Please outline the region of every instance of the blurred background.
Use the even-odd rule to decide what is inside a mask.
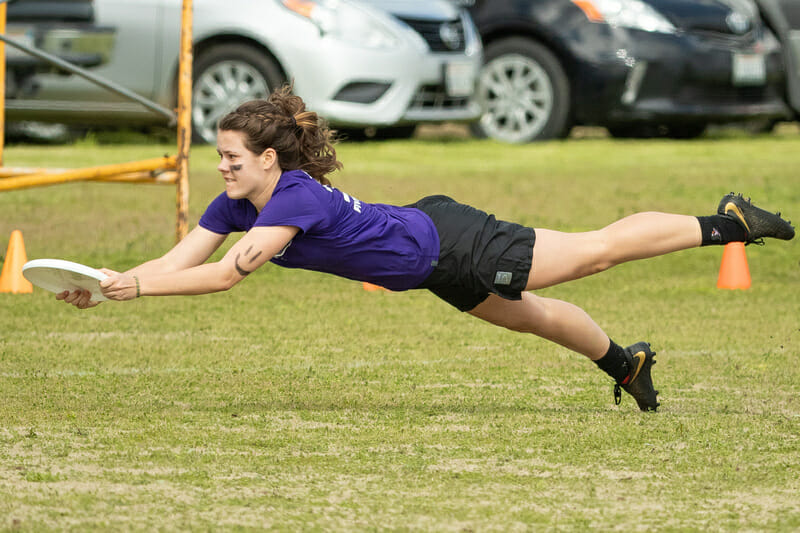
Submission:
[[[628,138],[694,138],[714,127],[732,125],[748,133],[768,133],[781,123],[794,124],[800,111],[800,2],[794,0],[462,0],[194,0],[193,141],[213,144],[217,119],[244,100],[264,97],[283,83],[292,82],[296,93],[351,141],[413,137],[438,128],[448,134],[522,143],[593,133]],[[132,131],[151,135],[174,135],[168,112],[176,107],[181,0],[10,0],[8,4],[6,36],[21,44],[47,52],[108,81],[116,90],[100,87],[80,75],[7,45],[5,132],[10,141],[66,142],[99,131]]]

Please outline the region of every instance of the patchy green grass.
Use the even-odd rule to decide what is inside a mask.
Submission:
[[[610,380],[585,359],[539,339],[495,328],[455,311],[426,293],[363,292],[360,284],[319,274],[265,267],[228,293],[188,298],[151,298],[79,311],[54,301],[48,293],[0,296],[0,530],[401,530],[452,531],[600,530],[796,530],[800,528],[800,240],[747,248],[753,284],[749,291],[718,291],[715,285],[722,249],[711,247],[617,267],[609,272],[541,292],[582,305],[620,343],[649,340],[660,355],[653,373],[663,401],[660,413],[639,413],[630,397],[614,407]],[[662,210],[706,215],[728,190],[745,191],[761,203],[800,220],[799,135],[793,131],[777,136],[708,138],[694,142],[624,142],[594,137],[519,147],[454,138],[340,146],[345,168],[333,183],[365,201],[407,203],[427,194],[444,193],[528,225],[573,231],[596,228],[637,210]],[[165,251],[173,244],[174,193],[171,187],[81,183],[0,194],[0,254],[13,228],[23,232],[29,258],[58,257],[121,270]],[[174,152],[173,146],[79,144],[61,147],[9,147],[5,165],[69,167],[148,158]],[[192,156],[191,222],[221,189],[213,147],[195,147]]]

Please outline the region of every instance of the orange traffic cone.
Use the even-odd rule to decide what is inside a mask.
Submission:
[[[27,260],[22,234],[19,230],[14,230],[11,235],[2,270],[0,277],[0,293],[33,293],[33,285],[22,275],[22,268]]]
[[[719,274],[717,284],[717,288],[722,289],[748,289],[751,285],[751,279],[745,251],[744,243],[740,242],[732,242],[725,245]]]
[[[370,292],[383,290],[384,291],[388,291],[388,290],[381,286],[377,285],[367,282],[362,282],[363,286],[363,289]]]

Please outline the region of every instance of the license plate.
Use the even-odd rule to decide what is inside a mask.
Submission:
[[[461,62],[452,62],[445,64],[444,71],[445,85],[448,96],[457,97],[465,97],[470,95],[474,92],[475,76],[475,72],[471,63]]]
[[[747,54],[735,53],[733,56],[733,84],[737,86],[751,86],[764,85],[766,82],[766,69],[764,56],[760,54]]]

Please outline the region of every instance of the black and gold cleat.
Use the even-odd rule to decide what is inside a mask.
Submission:
[[[655,363],[654,357],[656,353],[651,350],[649,342],[640,342],[628,347],[624,350],[630,372],[626,378],[615,385],[614,390],[615,403],[618,405],[621,401],[621,393],[620,388],[629,393],[636,401],[641,411],[657,411],[659,404],[657,398],[658,392],[654,389],[651,376],[651,368]]]
[[[763,244],[763,238],[767,237],[785,240],[791,240],[795,234],[795,230],[791,223],[781,218],[780,213],[775,214],[757,207],[752,204],[749,198],[745,199],[741,194],[729,193],[723,197],[718,206],[718,214],[728,216],[736,220],[746,233],[746,243],[752,243]]]

